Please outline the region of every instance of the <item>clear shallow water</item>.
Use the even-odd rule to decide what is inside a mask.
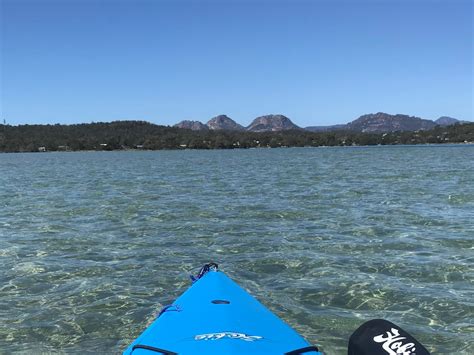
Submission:
[[[205,262],[217,261],[222,269],[311,341],[329,354],[345,354],[348,336],[364,321],[373,318],[385,318],[399,324],[413,334],[434,353],[474,353],[474,242],[474,146],[361,147],[359,148],[257,149],[253,150],[22,154],[0,154],[0,352],[119,352],[144,329],[163,305],[168,304],[189,286],[188,275]]]

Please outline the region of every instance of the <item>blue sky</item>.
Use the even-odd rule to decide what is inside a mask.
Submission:
[[[215,115],[226,114],[245,126],[260,114],[284,113],[300,126],[344,123],[370,112],[404,113],[430,119],[445,115],[473,121],[473,6],[471,0],[340,0],[330,1],[274,0],[208,1],[118,0],[1,0],[1,115],[9,124],[42,123],[75,123],[135,119],[170,125],[184,119],[206,121]]]

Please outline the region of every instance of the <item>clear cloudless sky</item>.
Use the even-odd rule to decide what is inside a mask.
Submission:
[[[257,116],[274,113],[284,114],[301,126],[346,123],[363,114],[372,112],[403,113],[431,119],[444,115],[473,121],[473,2],[469,0],[306,0],[174,0],[1,0],[1,119],[10,124],[63,123],[80,123],[132,119],[144,120],[159,124],[171,125],[185,119],[206,121],[215,115],[225,114],[246,126]]]

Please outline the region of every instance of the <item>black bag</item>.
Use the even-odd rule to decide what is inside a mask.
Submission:
[[[375,319],[367,322],[360,326],[351,336],[349,340],[348,351],[348,355],[429,355],[428,350],[412,336],[398,326],[388,321],[381,319]]]

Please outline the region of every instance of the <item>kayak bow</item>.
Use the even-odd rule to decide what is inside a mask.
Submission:
[[[291,355],[304,354],[317,355],[321,354],[315,346],[311,346],[305,339],[218,269],[217,264],[211,263],[204,266],[195,279],[191,287],[186,291],[171,305],[164,308],[153,323],[124,351],[123,355],[178,354],[284,354]]]

